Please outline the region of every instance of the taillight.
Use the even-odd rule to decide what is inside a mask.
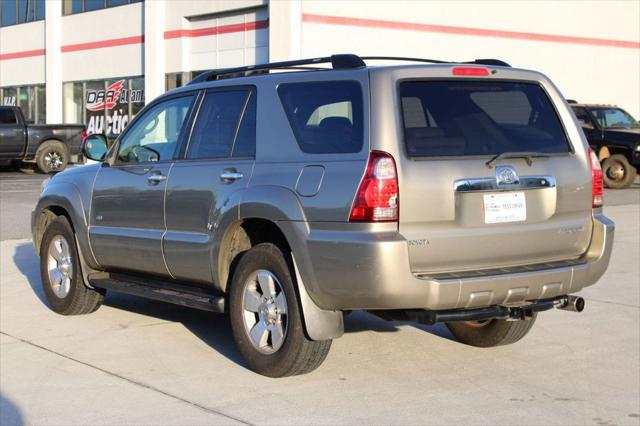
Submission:
[[[601,166],[597,156],[593,150],[590,147],[588,151],[589,152],[590,164],[592,180],[592,207],[602,207],[604,199],[603,186],[603,179]]]
[[[81,137],[81,142],[85,142],[84,141],[88,135],[87,136],[87,131],[85,128],[82,132]]]
[[[380,151],[371,151],[369,157],[366,171],[361,181],[352,207],[349,219],[350,222],[382,222],[397,221],[399,205],[398,194],[398,182],[395,161],[390,154]]]
[[[489,71],[487,68],[477,67],[454,67],[452,70],[453,75],[458,76],[489,76]]]

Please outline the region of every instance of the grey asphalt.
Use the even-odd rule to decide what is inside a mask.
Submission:
[[[226,317],[111,293],[104,306],[90,316],[64,317],[52,313],[45,305],[39,277],[38,260],[29,241],[28,214],[36,198],[41,177],[0,172],[0,355],[0,424],[243,424],[491,424],[640,425],[640,187],[619,191],[608,191],[605,213],[617,223],[616,239],[609,269],[599,283],[582,292],[588,306],[582,314],[554,311],[540,315],[531,333],[517,345],[481,350],[456,343],[444,326],[427,327],[409,323],[387,322],[359,311],[346,318],[346,335],[336,340],[324,365],[310,375],[281,379],[267,379],[249,371],[234,347]]]

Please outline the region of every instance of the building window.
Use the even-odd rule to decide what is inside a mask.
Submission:
[[[141,2],[144,0],[63,0],[63,15],[68,15],[113,7]]]
[[[106,80],[99,80],[79,82],[68,82],[63,84],[64,105],[63,110],[65,123],[84,124],[87,128],[87,134],[103,134],[113,140],[123,131],[131,120],[144,107],[144,78],[138,77],[131,78],[125,77]]]
[[[7,26],[42,20],[45,18],[45,10],[46,0],[0,0],[0,26],[4,27]]]
[[[26,120],[31,123],[40,124],[45,123],[46,119],[46,93],[44,84],[36,86],[30,86],[8,87],[0,88],[0,105],[19,106],[21,109]]]

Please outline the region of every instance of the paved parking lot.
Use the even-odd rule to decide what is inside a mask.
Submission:
[[[42,176],[0,172],[0,420],[1,425],[22,424],[335,424],[530,424],[640,425],[640,183],[627,190],[606,192],[606,213],[617,223],[616,240],[609,270],[598,284],[583,292],[588,304],[584,314],[555,311],[542,314],[532,332],[520,344],[492,349],[469,348],[453,341],[445,327],[383,321],[360,311],[346,318],[346,336],[335,341],[325,365],[311,375],[282,379],[266,379],[248,370],[235,349],[226,317],[110,293],[104,306],[94,314],[81,317],[62,317],[51,312],[45,305],[39,277],[38,260],[29,242],[28,216],[38,194]]]

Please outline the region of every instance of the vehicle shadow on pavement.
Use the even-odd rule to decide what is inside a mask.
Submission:
[[[20,426],[25,424],[24,420],[22,416],[20,408],[16,406],[13,402],[0,393],[0,424],[8,426]]]
[[[188,330],[212,348],[230,360],[244,367],[248,368],[235,346],[228,316],[223,314],[217,314],[113,292],[108,292],[103,304],[110,307],[154,318],[164,321],[181,324]],[[386,321],[364,311],[356,311],[345,317],[345,334],[371,331],[376,332],[399,332],[399,326],[408,325],[440,337],[453,340],[445,325],[427,326],[415,323],[392,321]],[[41,283],[41,279],[39,271],[39,259],[34,250],[33,246],[30,242],[17,245],[13,259],[18,269],[27,279],[33,291],[41,302],[47,305]]]

